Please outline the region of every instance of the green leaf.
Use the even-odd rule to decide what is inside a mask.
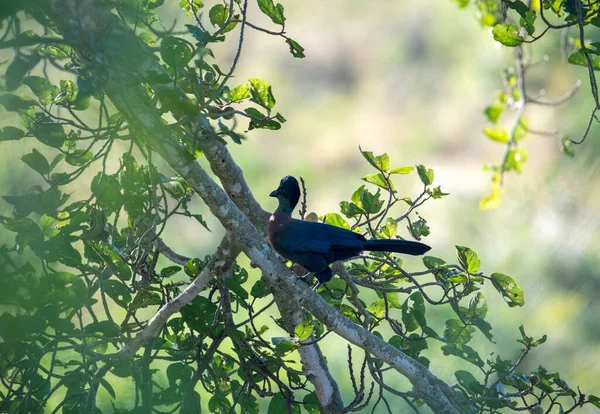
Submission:
[[[5,110],[9,112],[13,112],[29,108],[36,105],[36,101],[31,99],[23,98],[13,94],[5,94],[0,96],[0,105],[4,106]]]
[[[5,81],[6,90],[11,91],[17,88],[21,84],[23,77],[37,65],[40,61],[40,57],[37,52],[30,55],[21,53],[16,56],[13,61],[6,70],[5,75],[6,83]]]
[[[425,308],[423,296],[420,292],[413,292],[401,306],[402,314],[402,320],[407,331],[413,331],[420,327],[426,327]]]
[[[166,63],[170,66],[177,67],[183,67],[187,65],[192,58],[192,52],[188,44],[183,40],[172,36],[168,36],[162,40],[160,48],[161,56],[165,63]]]
[[[132,298],[131,294],[129,290],[125,284],[121,281],[113,280],[114,279],[109,279],[101,282],[104,290],[107,295],[119,306],[124,308],[131,302]]]
[[[380,199],[380,192],[379,188],[375,194],[371,194],[368,190],[364,189],[360,195],[360,202],[364,211],[368,214],[374,214],[378,213],[381,209],[383,205],[384,201]]]
[[[589,395],[587,399],[589,402],[598,408],[600,408],[600,397],[594,396],[596,395]]]
[[[483,361],[475,350],[467,345],[451,344],[447,344],[441,347],[444,355],[453,355],[461,358],[479,367],[483,367],[484,363]]]
[[[473,327],[465,325],[463,322],[457,319],[448,319],[445,324],[445,328],[443,334],[444,338],[450,343],[457,344],[466,344],[470,341],[475,330]]]
[[[262,298],[268,296],[270,293],[270,288],[268,284],[261,279],[260,279],[255,282],[256,283],[252,286],[250,295],[256,298]]]
[[[311,321],[303,321],[303,322],[296,326],[294,332],[294,336],[298,338],[301,342],[302,341],[309,339],[312,334],[314,330],[314,323]]]
[[[180,0],[179,3],[179,7],[185,11],[188,16],[192,16],[200,10],[200,8],[204,7],[203,1],[199,0]]]
[[[44,236],[47,238],[51,238],[57,235],[60,231],[58,227],[58,221],[52,217],[44,213],[40,219],[39,224]]]
[[[319,401],[314,392],[305,395],[303,399],[303,406],[306,411],[310,414],[320,414],[321,412]]]
[[[31,153],[26,154],[21,157],[22,161],[26,163],[32,169],[40,174],[40,175],[45,176],[50,172],[50,165],[46,159],[38,150],[34,148]]]
[[[129,310],[133,311],[151,306],[161,305],[162,301],[161,297],[157,292],[153,292],[147,289],[145,290],[139,290],[138,292],[129,306]]]
[[[132,276],[131,268],[126,264],[117,251],[115,251],[113,247],[101,242],[96,243],[91,243],[94,249],[102,258],[109,267],[115,274],[118,278],[124,281],[130,280]]]
[[[350,226],[339,214],[335,213],[328,213],[324,218],[324,223],[350,230]]]
[[[25,135],[24,131],[18,128],[10,126],[8,126],[1,129],[0,130],[0,141],[18,140],[24,137]]]
[[[568,58],[568,63],[575,65],[587,67],[587,61],[584,50],[581,49],[571,54]],[[590,56],[589,55],[593,70],[600,70],[600,56]]]
[[[513,149],[509,151],[507,155],[505,167],[507,171],[515,171],[518,173],[522,173],[524,166],[528,159],[528,154],[526,150],[522,148],[516,148],[518,149]]]
[[[427,186],[432,184],[434,180],[434,171],[431,169],[427,169],[422,165],[418,165],[416,166],[419,177],[423,183],[423,184]]]
[[[366,310],[379,319],[383,317],[385,313],[386,308],[384,299],[378,299],[372,303],[368,306]]]
[[[466,390],[473,395],[480,395],[485,389],[482,384],[479,383],[476,379],[469,371],[460,370],[455,372],[455,375],[460,386]]]
[[[340,209],[343,215],[344,214],[346,217],[351,218],[357,216],[361,214],[364,214],[364,211],[357,206],[357,205],[352,202],[351,202],[344,201],[340,202]]]
[[[492,30],[492,34],[495,40],[501,43],[506,46],[513,47],[518,46],[523,43],[524,39],[519,33],[519,29],[517,25],[511,24],[496,24]]]
[[[388,190],[388,181],[385,180],[384,176],[380,173],[373,173],[375,174],[370,174],[366,176],[362,177],[362,180],[373,184],[386,190]],[[391,191],[395,191],[393,185],[390,180],[389,185]]]
[[[185,273],[190,277],[195,277],[200,273],[204,266],[204,263],[198,258],[192,258],[185,264],[184,269]]]
[[[210,21],[213,26],[220,27],[224,25],[229,17],[230,9],[221,4],[217,4],[210,9],[209,13],[209,17]],[[233,22],[229,21],[231,22],[223,29],[222,34],[226,33],[232,30],[237,26],[237,22]],[[232,20],[234,17],[232,15]]]
[[[260,10],[271,19],[273,23],[283,25],[285,21],[284,11],[284,7],[280,4],[275,5],[273,0],[257,0]]]
[[[37,76],[28,76],[23,79],[23,83],[29,87],[39,100],[42,105],[46,105],[52,102],[56,96],[60,93],[60,89],[52,84],[51,82],[44,78]]]
[[[266,82],[260,79],[256,78],[250,78],[249,81],[251,85],[250,92],[252,96],[251,102],[252,101],[256,103],[269,110],[273,108],[276,102],[274,97],[272,93],[271,86]]]
[[[424,265],[429,269],[446,267],[447,263],[445,261],[436,257],[430,256],[424,256],[422,260]]]
[[[246,84],[241,84],[232,89],[230,93],[231,93],[231,102],[238,103],[245,99],[249,98],[250,96],[250,87]]]
[[[386,223],[382,230],[383,234],[388,238],[392,238],[396,235],[398,223],[393,218],[389,217],[386,221]]]
[[[295,341],[289,340],[283,340],[279,342],[278,342],[275,347],[275,351],[278,356],[283,356],[296,349],[297,349],[298,345]]]
[[[67,138],[63,125],[50,122],[36,122],[33,126],[31,130],[32,134],[41,142],[46,145],[56,148],[60,148],[64,143]]]
[[[504,104],[494,104],[496,105],[486,107],[485,112],[485,114],[489,121],[495,124],[497,124],[498,121],[504,110],[505,106]]]
[[[483,133],[493,141],[501,143],[507,143],[511,140],[510,139],[507,132],[504,128],[489,128],[489,127],[484,129]]]
[[[523,117],[522,117],[515,129],[514,136],[515,140],[518,141],[522,140],[527,134],[529,130],[528,122],[527,118]]]
[[[524,306],[524,295],[522,290],[518,284],[510,277],[506,275],[499,273],[493,273],[491,276],[491,280],[493,285],[496,289],[503,297],[504,299],[510,307],[519,306]]]
[[[457,251],[457,256],[460,264],[462,268],[470,274],[474,274],[478,272],[480,268],[480,261],[476,253],[467,247],[461,246],[455,246]]]
[[[290,52],[294,58],[304,58],[305,56],[304,52],[304,48],[298,43],[292,39],[287,37],[286,42],[289,46]]]
[[[401,167],[390,170],[390,174],[401,174],[405,175],[408,174],[414,170],[414,167],[410,166],[406,166],[408,167]]]
[[[89,162],[93,157],[93,153],[87,150],[78,149],[66,155],[65,161],[69,164],[73,166],[80,166],[85,164]]]
[[[115,175],[110,175],[99,172],[93,179],[91,185],[91,190],[95,197],[99,206],[106,210],[106,214],[109,215],[119,210],[122,206],[123,198],[119,182]]]
[[[390,161],[389,156],[385,153],[378,156],[374,156],[372,152],[368,151],[364,151],[359,147],[360,151],[367,161],[373,166],[380,171],[388,171],[390,167]]]
[[[163,278],[169,277],[179,272],[182,268],[179,266],[171,266],[163,268],[160,272],[160,276]]]
[[[138,36],[142,42],[149,46],[150,47],[154,47],[156,43],[157,37],[154,35],[148,32],[141,32]]]

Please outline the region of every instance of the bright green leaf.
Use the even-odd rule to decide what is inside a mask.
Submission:
[[[455,246],[457,251],[457,256],[460,264],[462,268],[470,274],[474,274],[478,272],[480,268],[480,261],[477,255],[474,251],[467,247],[461,246]]]
[[[518,284],[510,277],[506,275],[499,273],[493,273],[491,276],[492,283],[498,292],[502,295],[504,299],[510,307],[519,306],[524,306],[524,295],[522,290]]]
[[[519,33],[519,26],[512,24],[498,24],[493,27],[492,33],[495,40],[501,43],[506,46],[513,47],[517,46],[523,43],[524,39]]]

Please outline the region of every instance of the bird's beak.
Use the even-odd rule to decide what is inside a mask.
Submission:
[[[275,190],[270,193],[270,197],[277,197],[279,193],[279,188]]]

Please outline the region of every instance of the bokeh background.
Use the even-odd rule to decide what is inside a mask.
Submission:
[[[424,240],[433,247],[432,255],[455,262],[455,245],[469,246],[479,254],[484,273],[501,272],[512,276],[525,291],[525,307],[509,308],[491,286],[483,289],[489,305],[487,320],[493,325],[494,345],[477,333],[474,346],[485,360],[493,351],[505,358],[515,358],[520,354],[518,325],[524,324],[530,336],[548,335],[548,342],[529,355],[521,367],[524,372],[543,364],[551,371],[558,371],[571,386],[579,385],[584,393],[600,394],[600,143],[600,127],[594,126],[584,145],[577,146],[574,160],[563,155],[556,138],[530,135],[521,143],[530,153],[523,174],[507,174],[503,201],[497,210],[479,210],[479,199],[490,191],[490,173],[482,170],[484,164],[501,162],[505,146],[488,140],[481,131],[488,125],[483,108],[493,103],[495,90],[502,89],[502,70],[514,63],[513,50],[497,45],[488,29],[481,26],[474,8],[461,9],[451,0],[427,2],[380,0],[376,2],[307,0],[302,2],[284,1],[288,35],[305,47],[306,59],[293,59],[283,39],[247,29],[243,49],[231,87],[256,76],[271,83],[277,102],[275,109],[288,118],[281,131],[251,131],[242,146],[231,144],[230,149],[259,201],[267,211],[275,208],[275,201],[267,196],[284,175],[302,176],[307,181],[309,210],[322,214],[339,211],[338,202],[347,199],[361,183],[360,177],[373,172],[357,148],[390,155],[393,167],[422,164],[435,170],[435,183],[451,196],[426,203],[419,211],[431,228],[431,235]],[[526,113],[531,129],[560,131],[576,139],[583,133],[592,104],[586,69],[565,64],[561,53],[558,34],[551,34],[525,50],[535,62],[547,55],[549,60],[528,70],[527,88],[532,96],[543,87],[548,98],[559,97],[580,78],[584,86],[567,104],[555,108],[527,106]],[[201,257],[211,253],[223,234],[218,223],[205,215],[212,233],[174,218],[163,235],[166,242],[182,254]],[[27,145],[3,142],[0,148],[1,194],[8,194],[35,182],[35,175],[18,159],[31,149]],[[321,344],[348,401],[352,400],[346,357],[338,357],[347,346],[331,334]],[[472,369],[456,357],[442,357],[435,343],[423,354],[432,360],[432,370],[443,379],[453,382],[455,369]],[[228,68],[237,48],[236,30],[227,42],[212,47],[221,68]],[[168,27],[176,20],[178,29],[192,22],[173,2],[161,8],[164,25]],[[395,183],[401,195],[415,197],[422,188],[416,174],[397,177]],[[433,327],[440,333],[450,310],[427,309]],[[275,30],[251,0],[248,21]],[[422,266],[419,259],[406,259],[407,269],[419,270]],[[500,123],[509,125],[514,114],[505,113]],[[0,211],[6,213],[11,209],[0,199]],[[198,200],[195,209],[207,212]],[[396,380],[390,374],[388,385]]]

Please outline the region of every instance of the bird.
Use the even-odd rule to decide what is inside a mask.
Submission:
[[[428,245],[419,242],[393,239],[367,239],[362,234],[328,224],[300,220],[292,217],[293,211],[297,205],[301,194],[298,182],[293,176],[282,177],[278,188],[270,193],[270,197],[276,197],[278,201],[278,207],[270,217],[268,227],[268,240],[275,251],[285,258],[302,266],[310,272],[306,276],[314,273],[318,281],[313,290],[332,279],[333,275],[330,265],[337,261],[349,259],[357,256],[363,251],[378,251],[402,253],[412,255],[422,255],[431,249]]]

